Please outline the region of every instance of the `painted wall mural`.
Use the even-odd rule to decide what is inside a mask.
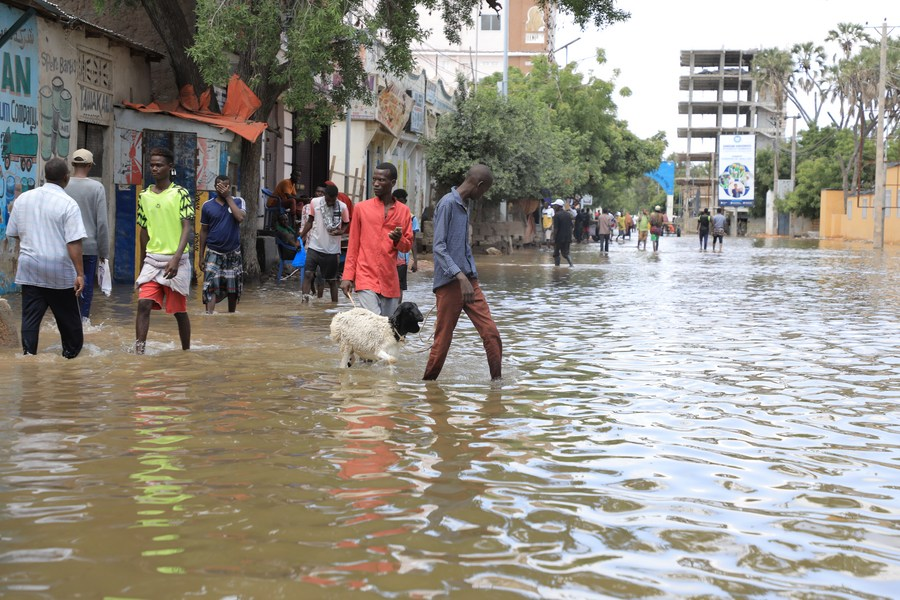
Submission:
[[[141,185],[143,181],[142,152],[143,132],[129,129],[116,128],[115,133],[114,183],[118,185]]]
[[[0,50],[0,245],[0,295],[14,290],[14,249],[6,237],[6,227],[11,206],[18,195],[36,186],[38,166],[38,66],[38,43],[37,20],[32,16],[25,23]],[[0,32],[5,32],[22,16],[23,12],[0,3]]]

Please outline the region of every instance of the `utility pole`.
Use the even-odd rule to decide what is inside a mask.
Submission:
[[[796,140],[797,120],[801,115],[796,115],[789,118],[793,119],[791,154],[791,174],[790,174],[792,189],[796,184],[796,157],[797,145]]]
[[[778,182],[779,178],[779,159],[781,136],[783,129],[783,117],[781,111],[776,114],[776,122],[775,133],[773,137],[773,175],[772,200],[770,205],[767,196],[765,221],[766,225],[766,235],[777,235],[777,220],[776,203],[779,198],[778,192],[779,188]]]
[[[880,54],[880,67],[878,85],[878,109],[876,147],[875,197],[873,202],[874,220],[873,245],[874,249],[882,249],[884,245],[884,211],[885,189],[884,136],[884,121],[887,67],[887,24],[885,19],[882,26],[882,32]]]
[[[503,32],[503,70],[502,93],[503,98],[507,98],[508,94],[509,57],[509,3],[508,1],[502,10],[503,14],[503,22],[502,26]]]

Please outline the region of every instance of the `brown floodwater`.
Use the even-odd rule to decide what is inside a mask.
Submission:
[[[659,255],[615,244],[607,257],[590,245],[574,249],[575,269],[554,268],[548,253],[533,251],[478,259],[481,281],[504,340],[504,378],[492,385],[477,334],[464,317],[439,382],[423,383],[427,337],[412,336],[400,366],[369,364],[342,371],[327,331],[331,317],[348,303],[301,305],[296,281],[247,290],[237,314],[204,315],[196,292],[191,300],[193,350],[181,352],[173,317],[153,313],[147,356],[129,354],[134,334],[134,299],[128,286],[117,286],[110,298],[98,297],[82,356],[65,361],[53,326],[45,323],[38,357],[0,349],[0,596],[11,598],[248,599],[375,597],[402,598],[775,598],[891,598],[900,591],[900,248],[875,254],[870,245],[807,241],[726,239],[725,253],[698,253],[694,238],[663,238]],[[427,312],[433,303],[428,273],[411,274],[408,296]]]

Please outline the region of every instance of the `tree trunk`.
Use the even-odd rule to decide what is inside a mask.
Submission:
[[[242,250],[245,280],[259,282],[263,274],[256,254],[257,230],[256,210],[260,195],[260,162],[262,154],[262,140],[258,139],[254,144],[242,139],[240,166],[240,187],[243,197],[252,201],[254,208],[253,219],[245,219],[241,229]],[[275,84],[268,68],[253,63],[257,50],[254,43],[250,48],[240,54],[237,67],[237,73],[241,79],[249,85],[251,81],[266,82],[250,86],[260,101],[261,105],[251,118],[256,121],[268,122],[272,110],[287,87],[285,83]]]
[[[846,202],[849,196],[849,166],[841,156],[836,157],[839,161],[842,179],[842,183],[843,199],[846,207]]]
[[[241,154],[239,166],[241,195],[247,203],[247,218],[241,223],[241,243],[245,281],[257,283],[261,280],[261,268],[257,256],[256,245],[257,241],[258,215],[260,164],[262,149],[262,140],[252,143],[244,138],[241,143]]]
[[[140,0],[143,6],[167,51],[169,62],[174,72],[176,85],[179,90],[185,85],[191,84],[198,96],[207,86],[195,62],[187,55],[187,49],[193,45],[194,35],[187,18],[178,0]],[[210,105],[213,111],[218,111],[218,104],[214,94],[212,96]]]

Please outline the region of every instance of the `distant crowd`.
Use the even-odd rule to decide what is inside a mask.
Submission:
[[[592,242],[600,243],[600,252],[608,253],[611,241],[623,244],[632,238],[632,233],[637,232],[637,249],[646,250],[649,237],[654,252],[659,251],[660,237],[671,234],[680,235],[680,228],[671,222],[659,204],[652,209],[642,208],[636,217],[629,213],[595,210],[581,206],[577,200],[564,200],[560,198],[552,201],[546,200],[541,213],[541,225],[543,232],[543,243],[553,251],[555,265],[559,266],[563,257],[572,266],[569,250],[572,243],[580,244]],[[698,219],[698,227],[701,252],[706,250],[711,229],[712,231],[714,252],[718,242],[720,251],[727,221],[721,206],[715,215],[710,215],[709,209],[704,209]]]

